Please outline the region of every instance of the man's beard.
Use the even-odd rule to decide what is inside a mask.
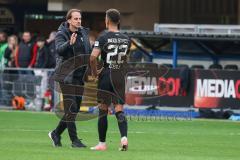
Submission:
[[[79,29],[81,26],[81,24],[78,24],[74,27],[77,29]]]

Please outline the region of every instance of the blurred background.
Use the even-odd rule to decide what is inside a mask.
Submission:
[[[24,103],[21,108],[31,108],[37,110],[52,110],[54,106],[61,100],[61,94],[53,92],[54,84],[48,82],[56,64],[55,37],[58,27],[65,19],[66,12],[73,7],[82,10],[82,25],[90,29],[90,40],[92,45],[99,33],[105,29],[105,11],[110,8],[115,8],[121,11],[121,31],[126,34],[131,38],[132,45],[129,59],[131,63],[141,63],[136,67],[139,69],[149,69],[153,72],[160,72],[167,83],[163,86],[154,86],[163,89],[158,92],[159,95],[149,100],[148,96],[130,92],[130,88],[126,92],[127,104],[132,107],[137,106],[142,106],[144,108],[156,109],[160,106],[169,107],[174,107],[174,111],[180,107],[188,109],[220,109],[223,117],[223,113],[224,109],[239,109],[240,104],[238,100],[239,96],[238,79],[240,63],[240,28],[238,25],[240,22],[240,0],[130,0],[106,0],[102,1],[96,0],[0,0],[0,50],[1,86],[0,99],[1,107],[6,106],[10,108],[23,101]],[[227,97],[199,97],[195,89],[197,84],[193,83],[198,78],[208,78],[207,76],[214,79],[220,78],[224,79],[232,77],[236,88],[235,94],[238,96]],[[89,111],[89,108],[96,106],[96,92],[94,93],[85,93],[82,110]],[[28,54],[27,63],[21,61],[24,52]],[[86,85],[97,87],[92,82]],[[173,83],[170,78],[174,78]],[[146,87],[141,90],[147,90]],[[201,90],[205,93],[206,90]]]
[[[53,30],[57,28],[64,18],[67,10],[71,8],[78,8],[82,10],[83,16],[83,25],[90,28],[92,31],[96,31],[98,32],[104,29],[104,14],[106,9],[111,8],[118,8],[122,14],[122,21],[121,28],[124,29],[153,30],[153,23],[170,23],[193,24],[240,24],[240,0],[159,0],[147,0],[149,1],[141,0],[106,0],[102,1],[94,0],[36,0],[32,1],[24,0],[0,0],[0,29],[5,31],[9,34],[18,33],[27,30],[36,33],[41,33],[46,36]]]

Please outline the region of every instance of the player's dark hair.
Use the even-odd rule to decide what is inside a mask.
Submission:
[[[36,41],[40,41],[45,42],[45,37],[44,36],[40,36],[38,37],[37,37]]]
[[[79,12],[81,15],[81,10],[77,9],[71,9],[67,12],[66,16],[66,20],[68,20],[72,18],[72,13],[75,12]]]
[[[109,20],[113,23],[117,25],[120,23],[120,12],[116,9],[109,9],[106,11],[106,15]]]

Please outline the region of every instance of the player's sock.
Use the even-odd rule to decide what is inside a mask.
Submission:
[[[106,142],[99,142],[99,145],[106,145]]]
[[[120,112],[116,112],[115,114],[118,121],[118,124],[121,135],[121,137],[127,137],[127,129],[128,129],[126,116],[125,115],[123,111],[118,111]]]
[[[106,140],[106,134],[108,126],[108,122],[107,117],[108,111],[102,110],[100,108],[99,112],[98,125],[99,141],[101,142],[105,142]]]

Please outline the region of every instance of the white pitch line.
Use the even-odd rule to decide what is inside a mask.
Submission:
[[[0,127],[0,132],[42,132],[47,133],[52,130],[42,130],[26,129],[6,129],[2,128],[2,130]],[[134,131],[130,131],[127,133],[132,134],[151,134],[164,135],[168,134],[166,135],[179,135],[181,134],[186,135],[186,133],[172,132],[167,133],[165,132],[150,132]],[[234,133],[224,134],[212,133],[212,134],[210,133],[209,135],[225,135],[236,136],[240,136],[240,133]],[[79,129],[78,133],[97,133],[97,129],[96,131],[80,130]],[[108,133],[113,134],[119,134],[119,131],[108,131]],[[194,135],[199,135],[197,134],[189,133],[187,134]]]
[[[41,130],[25,129],[0,129],[0,132],[46,132],[46,133],[50,131],[51,130]],[[80,130],[77,132],[82,133],[93,133],[97,132],[97,130],[95,131]],[[138,131],[134,132],[131,131],[127,133],[134,134],[143,134],[147,132],[144,132]],[[115,134],[120,132],[117,131],[108,131],[108,133],[110,133]]]

